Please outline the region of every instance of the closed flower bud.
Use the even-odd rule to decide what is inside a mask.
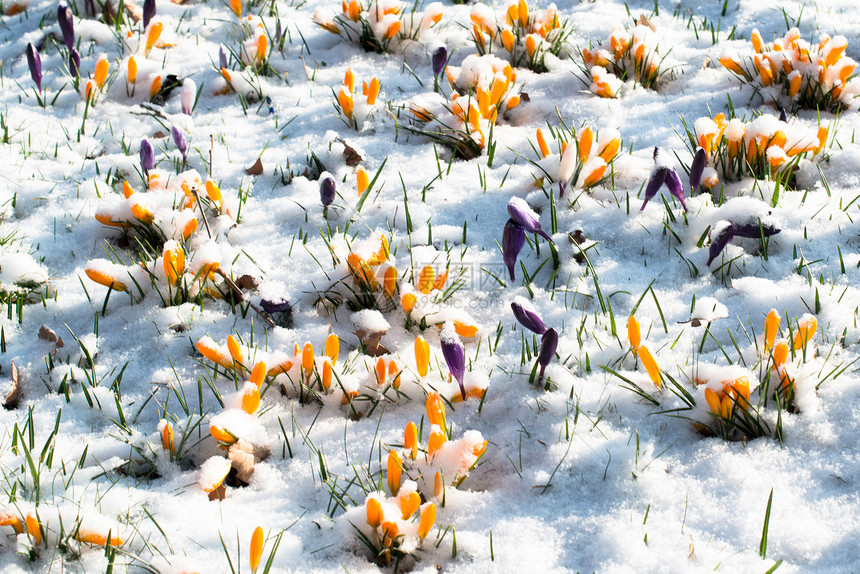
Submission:
[[[261,560],[264,543],[264,533],[262,528],[259,525],[254,531],[252,535],[249,552],[249,563],[252,573],[254,574],[259,566]]]
[[[712,262],[722,251],[727,244],[734,236],[734,229],[732,224],[726,221],[720,221],[712,228],[711,235],[711,244],[709,248],[709,257],[707,261],[708,267]]]
[[[462,399],[466,400],[466,393],[464,385],[465,363],[465,350],[456,333],[452,323],[447,322],[442,330],[440,337],[442,352],[448,366],[451,374],[457,381],[461,391]]]
[[[186,78],[183,82],[181,87],[180,94],[181,109],[183,114],[191,116],[196,95],[197,88],[195,83],[191,78]]]
[[[669,174],[669,169],[661,166],[654,169],[649,179],[645,189],[644,200],[639,212],[643,211],[648,202],[653,198],[665,182]]]
[[[63,4],[58,6],[57,13],[57,18],[64,43],[69,51],[73,50],[74,44],[74,20],[72,10],[68,5]]]
[[[704,148],[699,148],[696,153],[690,168],[689,183],[690,183],[691,193],[699,186],[704,168],[706,164],[707,156]]]
[[[140,146],[140,161],[142,170],[146,173],[155,167],[154,149],[151,143],[147,139],[143,139]]]
[[[414,349],[418,373],[420,377],[426,376],[429,368],[429,346],[427,342],[420,334],[415,340]]]
[[[552,243],[552,239],[547,233],[542,230],[540,222],[537,215],[523,199],[515,197],[510,199],[507,206],[507,210],[511,219],[519,225],[526,231],[530,233],[537,233]]]
[[[432,62],[433,72],[435,76],[439,76],[443,72],[448,59],[448,52],[446,46],[442,46],[437,48],[432,55]]]
[[[517,321],[524,327],[540,335],[544,334],[548,328],[538,314],[525,299],[518,298],[518,300],[511,303],[511,308]]]
[[[320,194],[321,202],[324,208],[324,216],[326,216],[328,208],[334,201],[336,192],[336,187],[334,179],[330,177],[325,177],[320,184]]]
[[[554,357],[558,344],[558,332],[554,329],[550,328],[544,333],[539,353],[538,360],[540,367],[538,382],[539,384],[543,379],[544,373],[546,368],[550,363]]]
[[[144,0],[143,9],[143,26],[145,30],[147,28],[151,20],[156,14],[156,5],[155,0]]]
[[[502,242],[503,260],[509,272],[510,278],[513,282],[515,278],[515,267],[518,256],[522,249],[525,243],[525,232],[523,228],[512,219],[508,219],[504,229]]]
[[[685,212],[687,211],[684,193],[684,188],[679,175],[675,169],[667,169],[667,171],[664,183],[672,195],[678,199],[682,206]]]
[[[180,152],[184,161],[186,159],[187,151],[188,147],[187,140],[182,130],[177,126],[173,125],[171,129],[172,136],[174,143],[176,147]]]
[[[69,57],[69,69],[71,77],[78,77],[80,72],[81,60],[80,53],[74,48],[70,50]]]
[[[36,85],[39,92],[43,91],[41,83],[42,79],[42,68],[40,55],[32,43],[28,43],[26,51],[27,59],[32,80]]]

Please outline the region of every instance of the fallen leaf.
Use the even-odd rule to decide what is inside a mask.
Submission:
[[[259,285],[259,281],[255,277],[246,274],[239,277],[235,284],[241,289],[252,290],[256,289]]]
[[[525,92],[521,92],[520,94],[520,98],[523,103],[528,103],[530,102],[530,98],[529,94]]]
[[[15,409],[18,405],[20,394],[20,383],[19,374],[16,365],[12,361],[12,388],[5,398],[3,406],[8,410]]]
[[[651,31],[656,32],[656,28],[651,22],[649,18],[643,13],[640,16],[636,23],[638,25],[642,25],[648,27]]]
[[[208,497],[211,502],[216,500],[221,501],[225,499],[226,495],[226,487],[223,483],[220,486],[208,494]]]
[[[262,174],[264,170],[262,165],[261,158],[258,158],[254,164],[254,165],[249,168],[245,169],[246,174],[253,175],[257,176]]]
[[[124,0],[123,5],[125,9],[135,24],[142,20],[142,10],[140,6],[133,0]]]
[[[377,357],[391,353],[388,349],[380,343],[381,338],[385,335],[386,331],[381,331],[367,332],[362,330],[355,331],[356,336],[360,339],[365,348],[365,354],[372,357]]]
[[[270,456],[270,450],[262,446],[257,446],[244,439],[240,439],[230,447],[228,453],[228,457],[235,472],[235,478],[245,484],[249,483],[257,463],[264,460]]]
[[[62,341],[53,331],[44,325],[43,324],[40,328],[38,335],[39,339],[45,340],[53,343],[57,343]],[[57,346],[62,346],[62,344]]]
[[[347,144],[344,140],[338,138],[338,141],[344,145],[343,155],[344,155],[347,167],[354,167],[364,160],[361,155],[352,147]]]
[[[577,229],[574,233],[568,235],[569,241],[578,245],[580,245],[587,241],[587,238],[583,234],[582,230]],[[581,253],[577,253],[579,254],[574,255],[574,259],[580,264],[585,261],[585,256]]]
[[[157,131],[152,134],[153,139],[159,139],[167,137],[165,136],[167,135],[163,132],[161,131]]]

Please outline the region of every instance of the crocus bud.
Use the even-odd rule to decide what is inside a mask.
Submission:
[[[144,172],[147,173],[155,167],[154,149],[151,143],[147,139],[143,139],[140,146],[140,157],[141,167]]]
[[[515,278],[515,266],[517,258],[525,243],[525,233],[522,227],[512,219],[508,219],[504,229],[502,241],[503,258],[510,275],[512,282]]]
[[[538,385],[543,379],[545,370],[554,357],[558,344],[558,334],[556,330],[551,328],[544,333],[538,359],[540,366],[538,381]]]
[[[249,563],[252,573],[254,574],[259,566],[261,560],[264,543],[264,534],[263,529],[259,526],[257,526],[252,535],[249,553]]]
[[[653,198],[665,182],[668,176],[669,170],[665,167],[658,167],[653,170],[646,186],[644,200],[639,212],[643,211],[648,202]]]
[[[226,69],[228,66],[228,61],[227,54],[223,46],[219,47],[219,65],[220,69]]]
[[[704,149],[700,147],[697,151],[692,162],[690,169],[689,181],[691,189],[691,195],[700,184],[703,171],[706,164],[707,155]]]
[[[32,43],[28,43],[27,50],[27,59],[31,77],[36,85],[39,92],[43,89],[41,85],[42,75],[41,59],[38,52]]]
[[[547,332],[548,328],[537,313],[524,298],[519,298],[511,303],[511,308],[517,321],[524,327],[540,335],[542,335]]]
[[[448,52],[446,46],[442,46],[437,48],[432,55],[432,62],[433,72],[435,76],[439,76],[443,72],[448,59]]]
[[[144,0],[143,7],[143,21],[142,21],[144,29],[147,28],[151,20],[156,14],[156,5],[155,0]]]
[[[79,53],[76,49],[72,48],[69,55],[69,67],[70,75],[78,78],[81,64],[81,58]]]
[[[62,35],[63,40],[68,50],[72,50],[74,46],[74,24],[72,11],[69,5],[58,5],[57,14],[57,19]]]
[[[522,227],[526,231],[530,233],[537,233],[552,243],[553,242],[550,236],[542,230],[540,222],[537,215],[525,201],[520,198],[514,197],[509,200],[507,209],[511,219]]]
[[[182,113],[186,115],[192,115],[192,111],[196,95],[197,88],[195,83],[191,78],[186,78],[182,83],[180,94],[181,106]]]
[[[709,257],[707,263],[708,267],[714,259],[720,254],[726,245],[734,236],[734,229],[732,224],[726,221],[720,221],[712,228],[711,235],[711,244],[709,248]]]
[[[324,208],[324,216],[326,216],[328,208],[334,200],[336,191],[336,185],[334,179],[330,177],[325,177],[320,184],[320,194],[321,202]]]
[[[281,299],[277,301],[272,301],[264,299],[260,301],[260,305],[266,313],[270,314],[277,313],[287,313],[291,311],[291,304],[287,300]]]
[[[734,234],[739,237],[750,238],[754,238],[768,237],[777,234],[782,230],[773,223],[773,222],[756,218],[750,218],[745,221],[732,223]]]
[[[671,194],[679,200],[685,212],[687,211],[684,194],[684,188],[676,169],[667,169],[666,177],[664,182]]]
[[[442,352],[450,371],[451,375],[456,379],[460,387],[462,399],[466,401],[466,393],[463,380],[465,371],[465,350],[456,333],[452,322],[446,322],[440,335],[440,340]]]
[[[186,158],[188,145],[187,140],[182,130],[177,126],[173,124],[171,131],[174,143],[181,154],[184,162]]]

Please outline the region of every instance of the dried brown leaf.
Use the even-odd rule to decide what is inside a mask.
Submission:
[[[372,357],[377,357],[391,353],[385,346],[380,343],[382,337],[385,335],[386,331],[381,331],[367,332],[360,329],[354,332],[363,343],[365,350],[365,354]]]
[[[226,486],[222,483],[220,486],[208,494],[209,501],[217,501],[215,500],[221,501],[225,499],[226,495]]]
[[[352,167],[356,166],[363,161],[362,157],[354,148],[349,145],[342,139],[338,139],[339,142],[343,144],[344,148],[343,153],[347,166]]]
[[[17,408],[19,401],[21,391],[20,384],[19,372],[14,362],[13,361],[11,366],[12,370],[12,388],[5,398],[3,406],[8,410]]]
[[[43,324],[40,328],[38,335],[39,339],[45,340],[54,343],[58,341],[57,335],[49,328],[44,325]]]
[[[251,275],[246,274],[239,277],[235,284],[241,289],[250,290],[256,289],[259,285],[259,280]]]
[[[246,174],[251,175],[258,176],[262,174],[264,170],[262,165],[261,158],[257,158],[256,162],[249,168],[245,169]]]
[[[655,27],[647,16],[643,12],[640,16],[636,23],[638,25],[642,25],[648,27],[653,32],[657,32]]]
[[[271,456],[268,448],[261,446],[257,446],[244,439],[240,439],[229,447],[228,454],[228,458],[231,463],[237,479],[245,484],[249,483],[257,463]]]

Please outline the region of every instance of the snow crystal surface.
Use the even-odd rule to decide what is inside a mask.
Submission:
[[[13,388],[13,364],[21,397],[0,410],[0,515],[39,524],[46,541],[35,545],[35,535],[0,525],[0,572],[102,572],[109,567],[105,549],[75,539],[74,528],[123,538],[113,571],[179,573],[248,571],[248,548],[255,527],[266,532],[262,564],[273,554],[271,572],[393,572],[366,544],[382,544],[381,530],[368,526],[365,499],[383,499],[386,514],[402,511],[389,489],[387,452],[405,452],[404,429],[411,420],[420,431],[417,463],[404,465],[400,495],[423,488],[422,510],[433,502],[438,516],[423,543],[418,537],[418,513],[404,529],[404,557],[397,572],[860,572],[860,145],[858,111],[838,115],[809,109],[779,119],[780,108],[759,90],[743,84],[718,62],[753,55],[750,35],[756,27],[767,43],[799,27],[798,45],[846,56],[821,76],[832,86],[860,59],[860,13],[855,2],[607,0],[559,4],[558,17],[569,24],[564,51],[545,59],[546,73],[519,67],[492,131],[469,132],[481,155],[470,159],[444,132],[422,133],[420,114],[434,114],[425,132],[459,121],[451,96],[456,88],[463,111],[505,80],[506,50],[496,41],[491,57],[480,58],[471,39],[476,21],[500,35],[509,24],[500,15],[516,2],[417,5],[382,0],[367,34],[379,39],[404,16],[403,32],[415,39],[392,42],[386,55],[362,47],[322,27],[340,17],[340,28],[361,30],[343,11],[351,2],[156,2],[161,37],[148,49],[135,4],[119,23],[101,14],[101,2],[72,1],[81,81],[74,83],[57,21],[57,1],[4,2],[0,28],[0,390]],[[703,170],[704,187],[689,190],[687,171],[702,135],[721,133],[743,149],[780,131],[786,145],[769,149],[764,160],[791,167],[790,177],[730,178],[714,161]],[[667,70],[657,92],[596,65],[586,72],[581,50],[601,45],[599,57],[611,58],[611,41],[645,46]],[[538,219],[555,244],[529,233],[511,278],[501,253],[508,201]],[[434,463],[445,471],[443,497],[417,469],[433,460],[428,453],[427,393],[438,392],[445,406],[447,438]],[[617,135],[623,140],[601,183],[559,195],[557,176],[571,182],[581,158],[577,139],[587,124],[597,135],[579,178],[605,166],[597,156]],[[536,387],[541,338],[516,324],[511,302],[533,310],[559,334],[558,349]],[[639,213],[656,146],[658,163],[676,170],[685,186],[687,212],[665,189]],[[738,408],[730,383],[747,378],[751,391],[749,429],[727,428],[712,408],[714,394]],[[765,239],[737,236],[706,266],[711,238],[728,224],[781,230]],[[465,401],[456,381],[450,381],[441,342],[456,341],[465,351]],[[163,246],[184,250],[185,269],[178,279],[165,272]],[[108,77],[87,104],[86,88],[101,57],[108,63]],[[42,57],[40,94],[30,76],[26,47],[32,43]],[[777,309],[779,360],[764,336],[765,317]],[[324,217],[318,179],[331,175],[337,194]],[[434,79],[430,55],[444,45],[450,68]],[[138,154],[146,138],[153,145],[156,166],[145,174]],[[627,334],[631,314],[649,353],[631,348]],[[210,500],[205,491],[227,474],[223,500]],[[260,303],[289,301],[290,312],[266,314]],[[175,124],[189,140],[185,158],[170,135]],[[354,335],[386,332],[372,350]],[[824,126],[828,145],[816,156],[794,152],[817,147]],[[807,342],[799,334],[807,314],[817,319]],[[251,413],[243,397],[259,388],[261,402]],[[263,383],[249,382],[255,364],[265,363]],[[352,117],[343,114],[342,90],[353,99]],[[381,86],[375,104],[366,98],[375,77]],[[422,335],[430,352],[424,362],[415,337]],[[539,127],[550,151],[546,158],[536,142]],[[590,92],[604,83],[617,99]],[[169,420],[174,449],[162,442]],[[854,96],[857,82],[848,83],[842,98]]]

